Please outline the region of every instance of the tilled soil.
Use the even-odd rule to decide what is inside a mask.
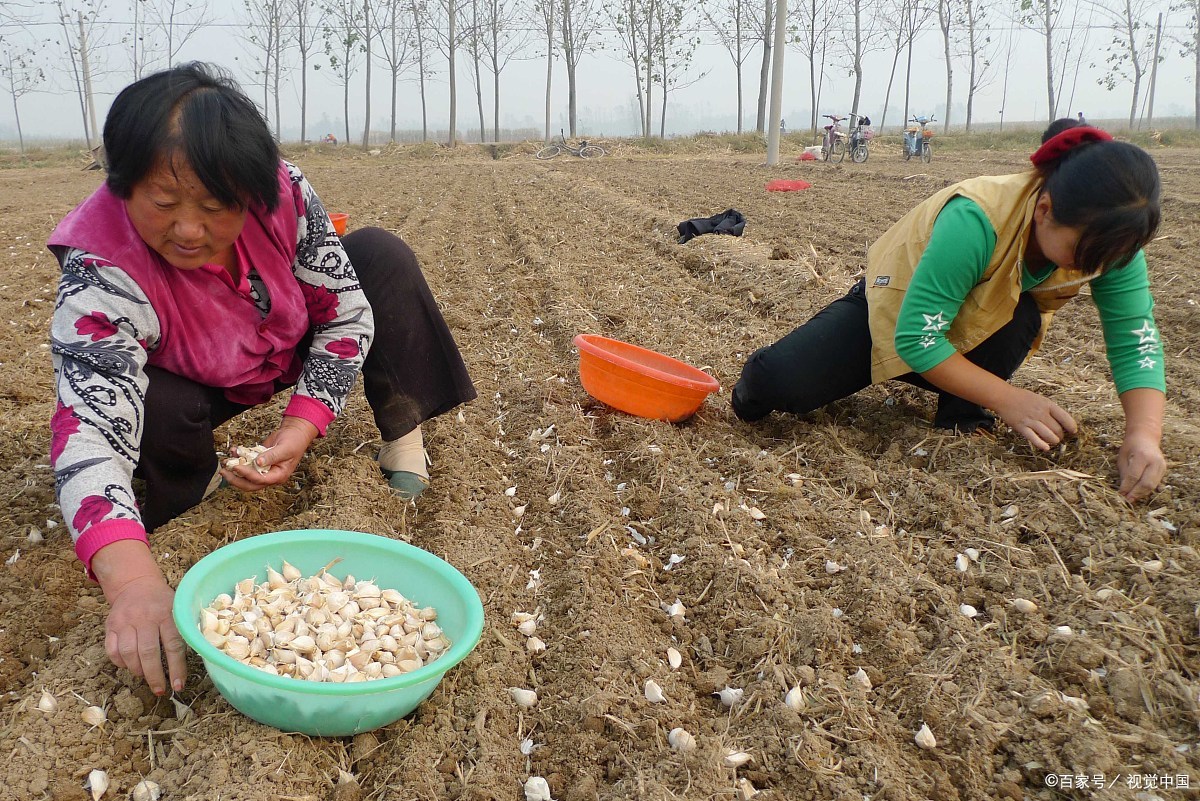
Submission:
[[[412,507],[395,500],[373,466],[379,437],[360,393],[300,466],[294,483],[249,497],[225,488],[153,536],[152,546],[171,582],[216,546],[261,532],[312,527],[353,529],[404,539],[448,559],[477,586],[488,616],[480,645],[407,720],[349,739],[284,734],[242,716],[218,695],[195,656],[179,703],[157,698],[103,654],[104,596],[84,578],[55,504],[47,457],[54,396],[47,339],[58,269],[42,245],[56,221],[100,182],[100,174],[62,167],[0,170],[1,304],[9,323],[0,359],[0,491],[6,504],[0,569],[0,799],[84,799],[88,771],[107,770],[110,798],[124,798],[142,776],[160,783],[166,799],[520,799],[525,778],[544,775],[556,800],[730,798],[756,787],[759,800],[1192,798],[1179,784],[1200,785],[1197,751],[1200,465],[1197,232],[1200,228],[1200,152],[1156,150],[1165,183],[1164,224],[1149,253],[1170,384],[1164,440],[1171,472],[1149,502],[1129,507],[1113,491],[1123,419],[1108,373],[1095,309],[1083,299],[1061,312],[1045,346],[1013,380],[1054,398],[1080,421],[1081,436],[1049,454],[1035,453],[1013,432],[959,438],[931,428],[932,396],[903,384],[881,385],[805,418],[776,415],[753,427],[734,418],[727,397],[747,353],[782,336],[848,288],[865,267],[865,246],[917,201],[958,178],[1024,169],[1023,152],[940,153],[923,165],[878,146],[868,164],[760,163],[761,156],[616,154],[594,161],[403,150],[371,154],[293,154],[331,209],[350,212],[352,227],[380,225],[403,236],[417,252],[476,383],[480,398],[426,426],[435,483]],[[630,417],[593,401],[581,388],[572,336],[588,331],[647,346],[710,371],[723,386],[689,422],[673,425]],[[705,236],[677,245],[675,223],[732,207],[747,215],[744,237]],[[215,447],[254,441],[273,430],[281,400],[226,425]],[[531,658],[509,615],[537,608],[547,652]],[[692,732],[699,747],[686,756],[669,748],[667,733],[677,726]],[[808,179],[809,191],[768,194],[763,184],[776,177]],[[79,716],[89,703],[107,708],[108,723],[90,729]],[[507,688],[536,688],[539,704],[520,710]],[[727,709],[713,693],[728,686],[745,690],[742,701]],[[913,744],[922,722],[937,736],[933,751]],[[1090,777],[1086,788],[1050,787],[1064,774]],[[741,768],[721,764],[726,748],[753,755]],[[43,687],[60,702],[53,715],[35,708]],[[653,677],[666,701],[650,704],[642,688]],[[783,705],[784,692],[799,686],[799,710]],[[1016,612],[1012,598],[1034,600],[1036,612]],[[678,599],[687,609],[682,621],[663,611]],[[672,645],[684,655],[677,671],[665,659]]]

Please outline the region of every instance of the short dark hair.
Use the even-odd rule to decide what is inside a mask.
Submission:
[[[1053,121],[1042,134],[1041,141],[1043,144],[1058,134],[1066,130],[1084,125],[1084,123],[1074,118],[1060,118]]]
[[[1125,265],[1154,235],[1161,221],[1161,186],[1158,170],[1152,157],[1144,150],[1127,142],[1099,141],[1080,144],[1060,157],[1037,168],[1044,178],[1043,190],[1050,196],[1053,217],[1059,224],[1082,230],[1075,254],[1075,267],[1088,274]]]
[[[228,207],[244,207],[256,202],[271,211],[279,204],[279,149],[263,116],[232,78],[217,67],[194,61],[152,74],[125,87],[114,99],[104,125],[103,136],[109,190],[125,200],[162,159],[181,155],[215,199]]]

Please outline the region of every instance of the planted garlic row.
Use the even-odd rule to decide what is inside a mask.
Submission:
[[[237,583],[234,596],[220,594],[201,614],[200,628],[206,640],[232,657],[271,674],[315,681],[355,682],[406,674],[436,660],[451,644],[435,621],[438,613],[431,607],[419,608],[395,589],[381,589],[371,580],[358,581],[352,574],[340,580],[323,568],[316,576],[304,578],[299,570],[285,561],[281,573],[267,566],[267,581],[257,585],[252,577]]]

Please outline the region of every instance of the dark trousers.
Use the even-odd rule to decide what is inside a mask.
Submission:
[[[754,352],[748,359],[732,394],[733,411],[743,420],[755,421],[776,410],[803,415],[871,385],[871,340],[864,280],[858,281],[845,296],[832,302],[808,321],[777,342]],[[1021,295],[1012,320],[965,356],[969,361],[1007,381],[1027,356],[1040,328],[1040,313],[1031,295]],[[990,424],[994,418],[977,405],[937,389],[916,372],[898,377],[903,381],[939,394],[934,422],[936,426],[967,431]]]
[[[399,238],[379,228],[364,228],[341,239],[374,315],[375,333],[362,370],[364,392],[384,441],[396,440],[429,419],[477,397],[457,347],[429,289],[413,251]],[[140,511],[148,531],[162,525],[198,503],[218,467],[212,430],[250,407],[228,401],[221,389],[205,386],[158,368],[147,367],[148,382],[140,459],[134,475],[145,480],[145,498]]]

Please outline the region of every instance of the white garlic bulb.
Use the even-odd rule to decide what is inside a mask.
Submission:
[[[88,706],[83,711],[81,715],[84,722],[93,727],[101,727],[106,723],[107,719],[106,713],[104,709],[98,706]]]
[[[532,776],[524,783],[524,794],[527,801],[551,801],[551,795],[548,783],[546,779],[540,776]]]
[[[133,789],[131,795],[131,801],[158,801],[161,795],[161,787],[155,782],[151,780],[141,780]]]
[[[109,780],[106,772],[98,769],[94,769],[89,772],[85,787],[89,792],[94,801],[98,801],[105,793],[109,786]]]
[[[1010,601],[1010,606],[1016,611],[1022,613],[1030,613],[1035,612],[1038,608],[1037,604],[1030,600],[1023,598],[1015,598]]]
[[[695,750],[696,746],[696,741],[693,735],[681,727],[676,727],[670,731],[668,738],[668,742],[673,749],[682,753],[687,753]]]
[[[55,697],[43,688],[37,706],[39,710],[46,713],[52,713],[58,710],[58,703]]]
[[[668,647],[667,652],[667,657],[668,663],[673,670],[677,669],[681,666],[682,660],[682,656],[680,652],[673,647]]]
[[[744,690],[740,688],[734,688],[727,686],[723,689],[712,693],[718,696],[723,706],[730,708],[740,701],[741,701],[744,695]]]
[[[677,598],[673,604],[663,606],[664,610],[671,619],[680,622],[685,622],[686,606]]]

